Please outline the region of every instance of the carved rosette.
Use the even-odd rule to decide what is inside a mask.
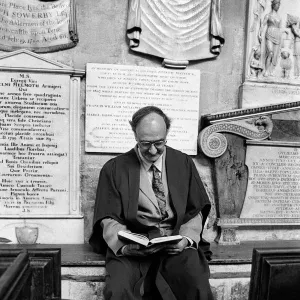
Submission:
[[[266,116],[262,116],[251,120],[225,122],[221,122],[207,127],[200,132],[198,139],[198,144],[202,152],[207,156],[213,158],[219,157],[226,151],[227,147],[227,141],[226,137],[222,134],[220,132],[230,133],[245,137],[245,138],[253,140],[263,140],[269,138],[272,132],[273,126],[272,120]]]

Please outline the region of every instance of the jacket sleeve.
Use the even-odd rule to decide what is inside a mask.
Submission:
[[[202,227],[204,227],[204,224],[208,216],[211,206],[210,200],[209,199],[205,188],[193,161],[190,157],[187,157],[188,163],[188,169],[190,174],[188,175],[189,179],[189,183],[188,196],[184,220],[183,219],[183,224],[184,224],[194,217],[200,212],[202,216]]]
[[[116,256],[118,251],[122,247],[127,244],[123,242],[118,239],[117,233],[121,230],[127,230],[128,232],[127,226],[121,224],[115,220],[110,218],[106,218],[101,221],[101,226],[103,230],[103,237],[105,241],[109,248],[113,251]]]
[[[190,157],[187,156],[187,169],[189,174],[186,174],[186,177],[189,178],[188,187],[188,196],[185,214],[183,221],[179,229],[179,233],[186,236],[190,238],[199,245],[202,240],[202,236],[204,225],[208,216],[211,206],[206,190],[193,161]]]
[[[179,232],[180,235],[185,236],[189,238],[195,242],[198,248],[198,245],[200,241],[200,235],[202,231],[202,216],[200,211],[195,217],[191,219],[187,222],[182,225],[181,226]]]
[[[89,242],[95,252],[105,254],[107,248],[107,244],[103,236],[103,229],[100,224],[102,220],[106,218],[110,218],[116,220],[119,224],[124,225],[123,210],[121,198],[120,194],[115,185],[116,164],[114,158],[105,164],[101,170],[97,190],[94,211],[93,230]]]

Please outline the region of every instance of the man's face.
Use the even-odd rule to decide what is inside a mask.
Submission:
[[[151,163],[155,162],[160,156],[164,152],[165,148],[164,144],[166,143],[161,142],[166,140],[167,132],[166,125],[164,119],[159,115],[155,113],[151,113],[143,118],[139,123],[136,128],[135,137],[139,148],[141,153],[145,160]],[[147,145],[144,142],[152,143],[157,142],[155,147],[155,144]]]

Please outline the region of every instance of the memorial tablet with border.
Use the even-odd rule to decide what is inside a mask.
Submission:
[[[0,57],[0,108],[1,114],[0,123],[0,235],[15,242],[24,243],[74,243],[83,242],[83,221],[80,213],[79,192],[79,99],[80,77],[84,75],[84,71],[77,70],[53,61],[47,60],[27,50],[19,50]]]
[[[199,109],[200,79],[200,70],[194,70],[180,71],[157,68],[87,63],[86,105],[86,152],[95,152],[120,153],[130,150],[136,143],[132,132],[129,123],[133,113],[143,106],[154,105],[162,109],[172,120],[170,131],[168,135],[168,145],[191,155],[197,154],[197,144]]]

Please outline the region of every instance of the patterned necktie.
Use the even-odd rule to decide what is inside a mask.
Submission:
[[[153,190],[158,202],[159,207],[163,218],[164,220],[168,215],[166,209],[166,199],[165,195],[164,188],[160,174],[160,172],[154,164],[152,164],[151,168],[153,172],[153,176],[152,185]]]

